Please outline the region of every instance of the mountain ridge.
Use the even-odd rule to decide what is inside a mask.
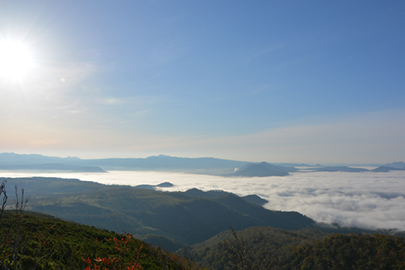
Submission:
[[[299,229],[314,226],[315,222],[311,219],[297,212],[272,211],[250,202],[234,194],[225,192],[218,192],[209,198],[205,196],[193,196],[186,192],[167,192],[148,190],[125,186],[110,186],[75,179],[45,178],[38,177],[34,178],[4,178],[0,180],[6,180],[8,185],[16,185],[20,188],[25,189],[25,193],[32,197],[27,207],[28,210],[49,214],[57,217],[118,232],[125,230],[140,236],[156,234],[188,244],[200,242],[230,227],[241,229],[253,226],[269,226],[293,229]]]

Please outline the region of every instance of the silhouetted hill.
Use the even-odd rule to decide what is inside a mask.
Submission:
[[[378,172],[387,172],[395,170],[405,170],[405,168],[400,168],[385,166],[379,166],[379,167],[371,171]]]
[[[227,191],[217,190],[203,191],[201,190],[196,188],[192,188],[184,192],[183,193],[190,196],[197,196],[205,198],[211,198],[223,195],[230,194],[232,193],[226,192]]]
[[[394,168],[401,169],[405,169],[405,163],[401,161],[397,162],[390,163],[383,165],[384,166]]]
[[[207,198],[211,198],[211,199],[216,197],[228,195],[233,195],[232,193],[223,191],[221,190],[217,190],[203,191],[196,188],[195,188],[187,190],[183,193],[190,196],[197,196]],[[250,203],[256,204],[262,206],[269,201],[263,199],[256,195],[246,195],[248,196],[240,197],[241,198]]]
[[[261,162],[263,163],[251,163],[235,171],[235,172],[229,175],[233,176],[252,177],[257,177],[278,176],[285,176],[289,174],[289,172],[293,172],[298,170],[292,167],[286,167],[273,165],[265,162]]]
[[[262,206],[269,202],[268,201],[262,198],[257,195],[246,195],[248,196],[243,196],[242,198],[247,201],[251,203],[252,203]]]
[[[396,162],[390,163],[380,166],[372,171],[376,172],[387,172],[395,170],[405,170],[405,163],[401,161],[400,162]]]
[[[161,183],[157,185],[150,185],[146,184],[140,185],[135,186],[135,188],[138,188],[152,190],[156,190],[157,187],[171,187],[175,186],[171,183],[167,182],[162,182],[164,183]]]

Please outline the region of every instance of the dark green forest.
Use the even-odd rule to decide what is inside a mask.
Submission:
[[[242,231],[229,230],[203,242],[181,250],[180,254],[194,259],[197,264],[214,270],[231,269],[253,269],[257,270],[268,269],[286,269],[290,270],[301,269],[309,270],[314,269],[405,269],[405,238],[401,237],[378,234],[329,234],[313,229],[307,229],[296,231],[290,231],[266,227],[253,227]]]

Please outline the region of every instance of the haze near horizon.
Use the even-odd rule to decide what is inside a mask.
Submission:
[[[324,163],[385,163],[404,160],[405,116],[405,75],[404,2],[352,1],[327,2],[321,1],[171,1],[58,1],[0,1],[0,125],[0,152],[33,153],[56,156],[77,156],[81,158],[142,157],[162,154],[187,157],[209,157],[250,161]]]

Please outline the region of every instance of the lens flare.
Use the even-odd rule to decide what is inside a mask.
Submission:
[[[10,81],[20,81],[26,77],[34,65],[32,55],[30,49],[27,45],[22,42],[14,41],[0,41],[0,78]]]

